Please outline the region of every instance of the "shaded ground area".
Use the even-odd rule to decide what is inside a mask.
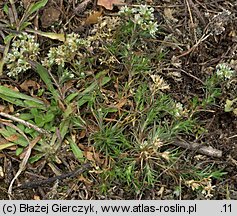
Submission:
[[[26,168],[14,183],[12,195],[13,199],[204,199],[237,199],[237,116],[232,110],[225,112],[226,101],[237,99],[237,80],[236,75],[229,81],[218,82],[211,90],[207,88],[211,82],[209,78],[215,74],[217,65],[224,63],[237,73],[237,58],[236,54],[237,42],[237,1],[200,1],[196,0],[174,1],[152,1],[145,1],[154,8],[154,15],[160,29],[154,38],[145,38],[134,50],[137,56],[143,56],[145,51],[151,66],[148,70],[161,77],[169,84],[169,89],[156,96],[149,93],[152,78],[146,73],[140,72],[130,77],[128,65],[121,54],[112,49],[123,51],[119,44],[127,43],[125,39],[120,35],[121,42],[104,52],[109,46],[104,45],[102,50],[99,44],[107,43],[105,37],[97,43],[93,42],[91,46],[92,57],[79,69],[76,77],[60,86],[64,95],[86,89],[87,83],[93,83],[94,77],[102,70],[107,71],[110,81],[99,80],[101,85],[97,93],[89,95],[90,99],[95,96],[93,103],[89,99],[78,108],[72,107],[76,115],[80,115],[86,123],[78,123],[68,129],[72,138],[83,153],[83,161],[78,160],[74,152],[70,151],[69,141],[65,141],[57,151],[54,159],[42,158],[33,163],[27,163]],[[116,17],[122,6],[115,6],[113,10],[107,10],[97,5],[95,1],[86,1],[82,4],[74,5],[75,1],[49,1],[47,5],[37,13],[32,21],[31,30],[35,27],[41,31],[67,34],[72,32],[79,33],[84,39],[92,34],[94,27],[99,28],[99,17]],[[11,181],[18,171],[20,163],[24,156],[16,155],[16,147],[13,146],[0,151],[0,199],[8,199],[7,191]],[[32,95],[41,88],[36,85],[46,88],[40,77],[30,70],[16,79],[10,78],[4,73],[0,78],[0,84],[16,89],[26,94]],[[167,93],[171,99],[184,105],[184,120],[176,120],[171,114],[160,113],[158,122],[147,123],[150,111],[161,112],[154,105]],[[156,127],[166,131],[160,134],[161,139],[156,142],[159,159],[153,147],[140,147],[151,138]],[[0,111],[12,114],[24,112],[24,108],[20,108],[0,98]],[[60,44],[60,41],[52,40],[37,35],[44,56],[49,48]],[[0,3],[0,24],[5,24],[13,16],[7,16],[2,10],[6,4],[11,7],[7,1]],[[1,56],[5,46],[2,38],[13,29],[0,26]],[[202,144],[218,151],[222,155],[200,154]],[[15,2],[20,17],[30,0]],[[176,144],[180,142],[201,144],[191,151]],[[171,138],[167,134],[173,134],[175,124],[183,124],[183,129]],[[145,2],[128,0],[126,4],[130,7],[136,7]],[[115,142],[122,143],[118,149],[105,146],[104,142],[112,145]],[[28,87],[20,85],[26,80],[32,80]],[[116,60],[110,60],[110,53],[115,53]],[[45,101],[49,102],[49,94],[44,92]],[[26,183],[27,189],[16,188]],[[136,61],[127,57],[128,61],[141,62],[142,58]],[[159,103],[165,103],[170,99],[166,98]],[[86,163],[86,168],[81,172],[82,165]],[[85,78],[81,78],[81,72],[86,73]],[[41,181],[37,185],[27,183]],[[133,95],[140,90],[141,96]],[[8,126],[1,121],[0,127]],[[147,82],[147,87],[138,87]],[[217,94],[216,89],[220,90],[222,94]],[[62,119],[54,120],[59,124]],[[191,127],[190,119],[195,122]],[[140,71],[146,71],[145,65]],[[57,80],[58,76],[51,71]],[[56,142],[60,142],[59,134]],[[139,103],[135,100],[140,96]],[[115,37],[111,40],[120,40]],[[116,107],[116,111],[110,110]],[[101,114],[99,110],[106,112]],[[137,142],[140,146],[136,148]],[[209,191],[212,196],[208,196]]]

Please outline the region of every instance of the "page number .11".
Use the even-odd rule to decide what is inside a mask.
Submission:
[[[221,207],[223,207],[223,211],[220,212],[230,212],[231,214],[231,204],[227,204],[229,205],[225,204]]]

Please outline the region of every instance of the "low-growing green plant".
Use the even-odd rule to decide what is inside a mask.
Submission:
[[[98,151],[105,154],[105,157],[111,157],[115,159],[118,158],[121,153],[125,153],[131,146],[124,134],[123,130],[125,130],[124,128],[120,128],[118,124],[111,125],[110,123],[106,124],[104,122],[104,118],[103,114],[99,108],[97,111],[94,111],[97,122],[98,128],[99,126],[98,131],[95,131],[92,135],[89,140],[91,141],[97,150]]]
[[[186,185],[187,186],[193,190],[193,191],[200,192],[207,198],[209,199],[213,197],[213,194],[215,186],[213,184],[212,186],[213,179],[217,180],[221,180],[227,173],[222,170],[214,170],[216,169],[212,166],[207,166],[205,169],[201,170],[196,169],[195,167],[191,167],[190,171],[189,171],[186,175],[184,171],[181,175]],[[191,179],[192,180],[187,180],[187,179]]]

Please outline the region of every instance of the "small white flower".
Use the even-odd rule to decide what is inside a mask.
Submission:
[[[69,76],[70,80],[71,79],[75,77],[74,74],[71,73]]]
[[[119,13],[120,15],[124,15],[125,13],[125,15],[129,15],[133,12],[132,11],[129,7],[125,6],[124,6],[120,9]]]
[[[134,22],[139,25],[142,25],[143,23],[143,19],[140,14],[135,14],[134,18]]]
[[[31,68],[31,65],[27,62],[30,60],[37,60],[37,57],[39,53],[39,44],[35,42],[35,37],[26,33],[25,33],[18,35],[15,40],[12,44],[12,47],[11,52],[8,53],[6,57],[6,62],[7,68],[10,70],[7,73],[8,76],[16,77],[19,73],[23,72]]]
[[[139,12],[139,13],[143,15],[147,13],[148,11],[149,13],[149,9],[147,5],[140,5]]]
[[[175,103],[174,115],[177,117],[180,117],[184,111],[183,107],[183,103],[182,105],[179,101],[178,103]]]
[[[235,71],[232,70],[227,64],[223,63],[220,63],[222,64],[218,64],[216,67],[217,69],[216,73],[218,77],[225,79],[229,79],[234,75]]]
[[[158,26],[157,22],[150,22],[149,25],[148,30],[149,28],[149,32],[153,37],[155,34],[158,30]]]

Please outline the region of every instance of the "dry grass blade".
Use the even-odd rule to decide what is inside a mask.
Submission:
[[[1,60],[0,61],[0,77],[3,73],[3,67],[5,63],[5,58],[8,53],[10,45],[10,41],[9,40],[4,48],[4,46],[0,46],[0,49],[3,49],[3,56]]]
[[[31,154],[31,152],[36,143],[41,139],[41,135],[40,135],[35,138],[35,139],[30,142],[28,148],[24,157],[22,161],[19,166],[19,170],[18,171],[12,180],[8,189],[8,191],[9,195],[13,194],[12,193],[12,187],[15,181],[21,173],[25,168],[28,160]],[[10,195],[9,198],[10,200],[11,198],[11,197]]]

